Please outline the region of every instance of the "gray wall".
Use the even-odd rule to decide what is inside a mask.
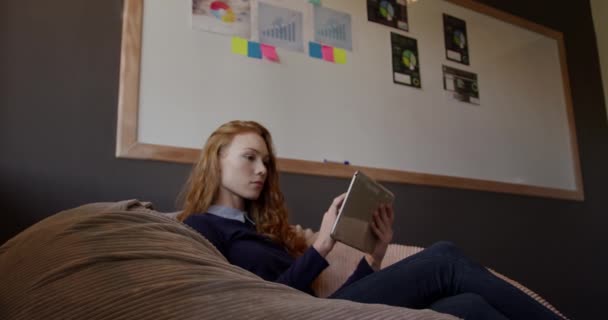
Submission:
[[[191,166],[149,161],[114,159],[122,0],[92,1],[61,0],[51,1],[10,0],[0,3],[0,207],[3,219],[0,229],[0,244],[26,227],[58,211],[85,203],[137,198],[154,202],[159,210],[173,210],[176,197]],[[572,1],[561,4],[548,0],[526,1],[483,0],[487,4],[561,31],[565,34],[586,198],[585,203],[451,189],[390,184],[397,195],[396,242],[426,246],[440,239],[455,241],[472,257],[522,282],[548,299],[573,319],[589,319],[600,314],[601,303],[607,296],[608,249],[603,248],[608,239],[604,232],[608,224],[608,131],[593,27],[588,1]],[[332,198],[346,188],[347,180],[287,174],[282,174],[282,183],[292,214],[292,222],[317,229],[322,214]]]

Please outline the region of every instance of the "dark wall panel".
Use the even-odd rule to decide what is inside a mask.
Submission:
[[[135,198],[154,202],[160,211],[175,210],[175,200],[190,169],[188,165],[118,159],[114,158],[122,1],[117,0],[95,1],[58,0],[54,1],[11,0],[0,3],[0,208],[3,219],[0,230],[0,244],[28,226],[56,212],[85,203]],[[596,46],[588,1],[578,1],[561,4],[549,0],[527,1],[505,1],[483,0],[486,4],[564,32],[566,43],[586,196],[585,203],[442,188],[389,184],[397,195],[396,242],[426,246],[437,240],[451,240],[461,246],[469,255],[525,284],[545,297],[574,319],[589,319],[599,315],[608,282],[608,251],[604,247],[608,239],[604,232],[608,224],[608,168],[608,133]],[[323,213],[333,197],[344,191],[348,183],[345,179],[283,174],[281,178],[293,222],[317,229]]]

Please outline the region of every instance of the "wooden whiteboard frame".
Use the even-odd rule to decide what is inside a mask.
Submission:
[[[575,178],[576,190],[570,190],[458,177],[365,167],[280,158],[278,162],[279,170],[285,172],[348,178],[356,170],[361,169],[374,178],[381,181],[467,189],[562,199],[584,201],[584,195],[578,148],[564,42],[562,33],[509,14],[471,0],[446,0],[449,2],[535,32],[556,40],[558,44],[568,124],[570,135],[571,154]],[[118,106],[116,157],[121,158],[140,159],[184,163],[193,163],[197,161],[201,149],[188,148],[142,143],[137,140],[138,124],[140,69],[142,34],[143,0],[125,0],[124,2]]]

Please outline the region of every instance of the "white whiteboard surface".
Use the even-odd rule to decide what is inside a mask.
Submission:
[[[423,0],[408,6],[410,33],[367,21],[366,0],[323,0],[324,6],[350,13],[352,17],[353,51],[348,53],[348,64],[341,65],[310,58],[308,54],[279,49],[280,64],[231,54],[231,37],[191,28],[191,1],[144,0],[137,131],[138,143],[200,149],[208,136],[221,124],[234,119],[259,121],[272,132],[278,157],[318,162],[328,159],[348,162],[357,166],[452,177],[578,192],[582,192],[573,124],[568,113],[570,88],[565,87],[558,40],[446,1]],[[393,83],[390,36],[392,31],[417,39],[421,68],[422,90]],[[446,60],[443,36],[443,12],[466,21],[469,43],[470,65],[466,66]],[[481,105],[459,102],[443,89],[442,64],[478,74]],[[308,2],[304,0],[284,0],[284,2]]]

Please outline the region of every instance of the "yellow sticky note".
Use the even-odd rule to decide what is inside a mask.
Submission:
[[[232,40],[232,52],[236,54],[248,56],[248,40],[243,38],[237,37],[233,37]]]
[[[334,57],[335,63],[340,64],[346,64],[347,60],[347,57],[346,50],[338,48],[334,48]]]

